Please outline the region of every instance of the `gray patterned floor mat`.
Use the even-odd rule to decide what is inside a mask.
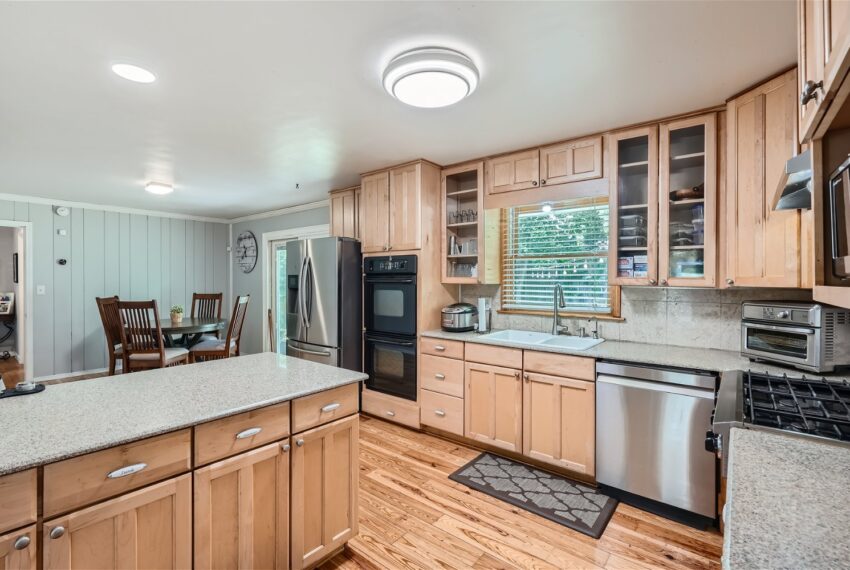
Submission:
[[[488,453],[482,454],[450,475],[450,479],[497,498],[597,539],[601,536],[619,502],[591,487],[512,460]]]

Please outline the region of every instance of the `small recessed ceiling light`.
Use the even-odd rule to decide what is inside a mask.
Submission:
[[[173,186],[167,184],[155,182],[148,182],[145,186],[145,190],[148,192],[159,195],[169,194],[174,190]]]
[[[383,84],[388,93],[403,102],[416,107],[435,108],[451,105],[470,95],[476,89],[479,78],[478,70],[470,58],[463,54],[452,49],[431,47],[411,50],[403,53],[392,60],[384,71]]]
[[[142,83],[151,83],[155,81],[156,77],[152,72],[140,67],[128,64],[114,64],[112,67],[112,71],[122,78],[135,82]]]

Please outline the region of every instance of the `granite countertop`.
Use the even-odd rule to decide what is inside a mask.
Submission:
[[[808,570],[844,568],[850,559],[850,543],[847,539],[847,530],[850,526],[850,446],[811,438],[779,434],[762,430],[732,428],[731,432],[727,486],[727,513],[725,517],[723,567],[728,569],[747,568],[795,569],[804,568]]]
[[[264,353],[202,363],[48,386],[40,393],[0,400],[1,435],[0,444],[0,475],[9,473],[187,427],[208,421],[364,380],[365,374],[271,353]]]
[[[440,330],[425,331],[421,336],[451,340],[565,354],[601,359],[665,366],[670,366],[720,372],[731,370],[750,370],[775,374],[787,374],[792,377],[824,377],[829,380],[850,382],[850,372],[818,374],[781,366],[758,362],[754,364],[737,352],[724,350],[673,346],[669,345],[607,340],[599,345],[586,350],[579,350],[541,345],[528,345],[510,341],[491,339],[476,332],[453,333]]]

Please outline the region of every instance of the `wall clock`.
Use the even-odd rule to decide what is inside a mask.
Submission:
[[[258,254],[257,242],[253,233],[249,231],[245,231],[240,233],[237,239],[235,251],[235,260],[240,269],[246,274],[252,272],[256,265]]]

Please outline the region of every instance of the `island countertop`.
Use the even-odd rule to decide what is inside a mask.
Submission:
[[[364,380],[365,374],[272,353],[264,353],[202,363],[51,385],[40,393],[0,400],[0,475],[6,474],[192,426],[209,421]]]
[[[845,567],[850,559],[850,543],[846,536],[850,518],[850,446],[814,438],[779,434],[763,430],[732,428],[730,438],[723,557],[723,568],[826,569]]]

